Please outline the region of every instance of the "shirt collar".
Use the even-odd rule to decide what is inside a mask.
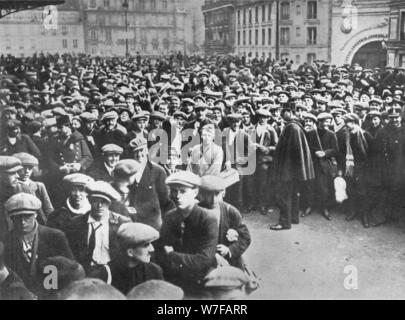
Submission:
[[[100,221],[95,220],[91,215],[92,214],[89,214],[88,223],[89,224],[97,223],[102,224],[104,224],[109,221],[109,215],[104,216]]]

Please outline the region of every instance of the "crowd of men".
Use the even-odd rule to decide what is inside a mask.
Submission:
[[[321,60],[294,70],[289,60],[265,65],[256,60],[249,64],[235,57],[189,57],[177,65],[163,60],[110,58],[43,54],[25,58],[0,56],[0,298],[68,299],[99,298],[132,298],[183,297],[183,289],[188,297],[239,298],[256,288],[255,278],[241,255],[249,248],[251,237],[241,215],[257,211],[266,216],[277,206],[280,212],[279,223],[269,228],[273,230],[286,230],[314,211],[332,221],[330,210],[345,213],[348,221],[360,218],[365,228],[401,220],[402,199],[405,183],[405,132],[402,119],[405,83],[405,68],[365,69],[358,65],[333,66]],[[54,287],[48,283],[49,266],[57,266],[58,286]]]

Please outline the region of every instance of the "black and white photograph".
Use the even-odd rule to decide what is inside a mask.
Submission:
[[[157,307],[149,308],[151,319],[161,316],[185,318],[215,315],[242,318],[252,312],[248,301],[277,300],[403,300],[405,294],[405,0],[0,0],[0,300],[153,300]],[[230,305],[217,301],[239,301]]]

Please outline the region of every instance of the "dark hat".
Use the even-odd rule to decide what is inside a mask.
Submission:
[[[22,169],[23,168],[20,159],[10,156],[0,156],[0,172],[13,173],[14,173]]]
[[[21,162],[23,166],[30,166],[34,167],[38,166],[39,162],[37,158],[34,156],[30,154],[22,152],[12,155],[14,156],[12,157],[18,158]]]
[[[381,120],[382,116],[381,112],[374,110],[372,111],[370,111],[367,115],[368,119],[369,118],[379,117]]]
[[[66,288],[62,291],[60,296],[60,300],[126,300],[126,297],[120,292],[112,286],[107,284],[103,281],[99,279],[90,278],[86,278],[81,280],[73,282]]]
[[[81,173],[74,173],[72,174],[66,175],[63,179],[63,183],[66,185],[70,187],[73,186],[85,186],[90,183],[94,182],[94,179],[91,177]]]
[[[184,98],[182,101],[183,104],[190,104],[194,106],[195,105],[195,101],[189,98]]]
[[[31,194],[25,193],[19,193],[12,196],[5,202],[4,206],[7,212],[10,217],[20,215],[30,215],[37,214],[42,206],[42,201],[35,196]]]
[[[101,198],[111,202],[114,200],[118,201],[121,198],[119,193],[108,183],[104,181],[94,181],[96,182],[91,182],[86,185],[86,188],[89,194],[89,197],[93,198],[98,197],[96,198]]]
[[[181,288],[170,283],[162,280],[149,280],[145,282],[138,285],[131,290],[127,295],[128,300],[179,300],[183,300],[184,296],[184,292]]]
[[[125,223],[120,226],[117,232],[117,235],[120,241],[125,246],[139,246],[153,242],[159,238],[159,232],[154,228],[148,225],[141,223],[135,223],[131,222],[129,223]]]
[[[137,138],[136,138],[130,141],[129,146],[129,148],[133,151],[140,149],[146,148],[147,146],[147,140],[145,138],[141,137]]]
[[[123,148],[115,144],[106,144],[101,148],[101,152],[104,154],[117,154],[121,155],[123,152]]]
[[[204,288],[218,288],[225,289],[240,288],[245,285],[249,284],[249,279],[241,269],[235,267],[229,266],[221,267],[215,269],[208,273],[208,274],[204,279]]]
[[[201,186],[201,178],[191,172],[187,171],[178,171],[169,176],[166,180],[166,184],[171,185],[175,184],[182,185],[184,186],[193,188]]]
[[[347,111],[345,109],[341,108],[333,108],[335,109],[331,110],[331,114],[334,115],[340,114],[341,115],[347,114]]]
[[[114,176],[123,177],[131,176],[138,172],[139,168],[139,163],[136,161],[132,159],[124,159],[119,161],[116,165],[114,169]]]
[[[93,114],[89,112],[83,112],[80,116],[80,118],[84,121],[89,122],[93,122],[98,120],[98,118]]]
[[[61,115],[63,116],[58,116],[56,119],[56,123],[58,127],[61,127],[65,125],[70,126],[71,124],[71,120],[69,115]]]

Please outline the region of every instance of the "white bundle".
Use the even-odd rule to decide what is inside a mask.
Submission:
[[[334,183],[335,192],[336,202],[340,204],[341,203],[342,203],[349,198],[348,197],[346,190],[347,185],[346,182],[343,177],[339,176],[335,178]]]

